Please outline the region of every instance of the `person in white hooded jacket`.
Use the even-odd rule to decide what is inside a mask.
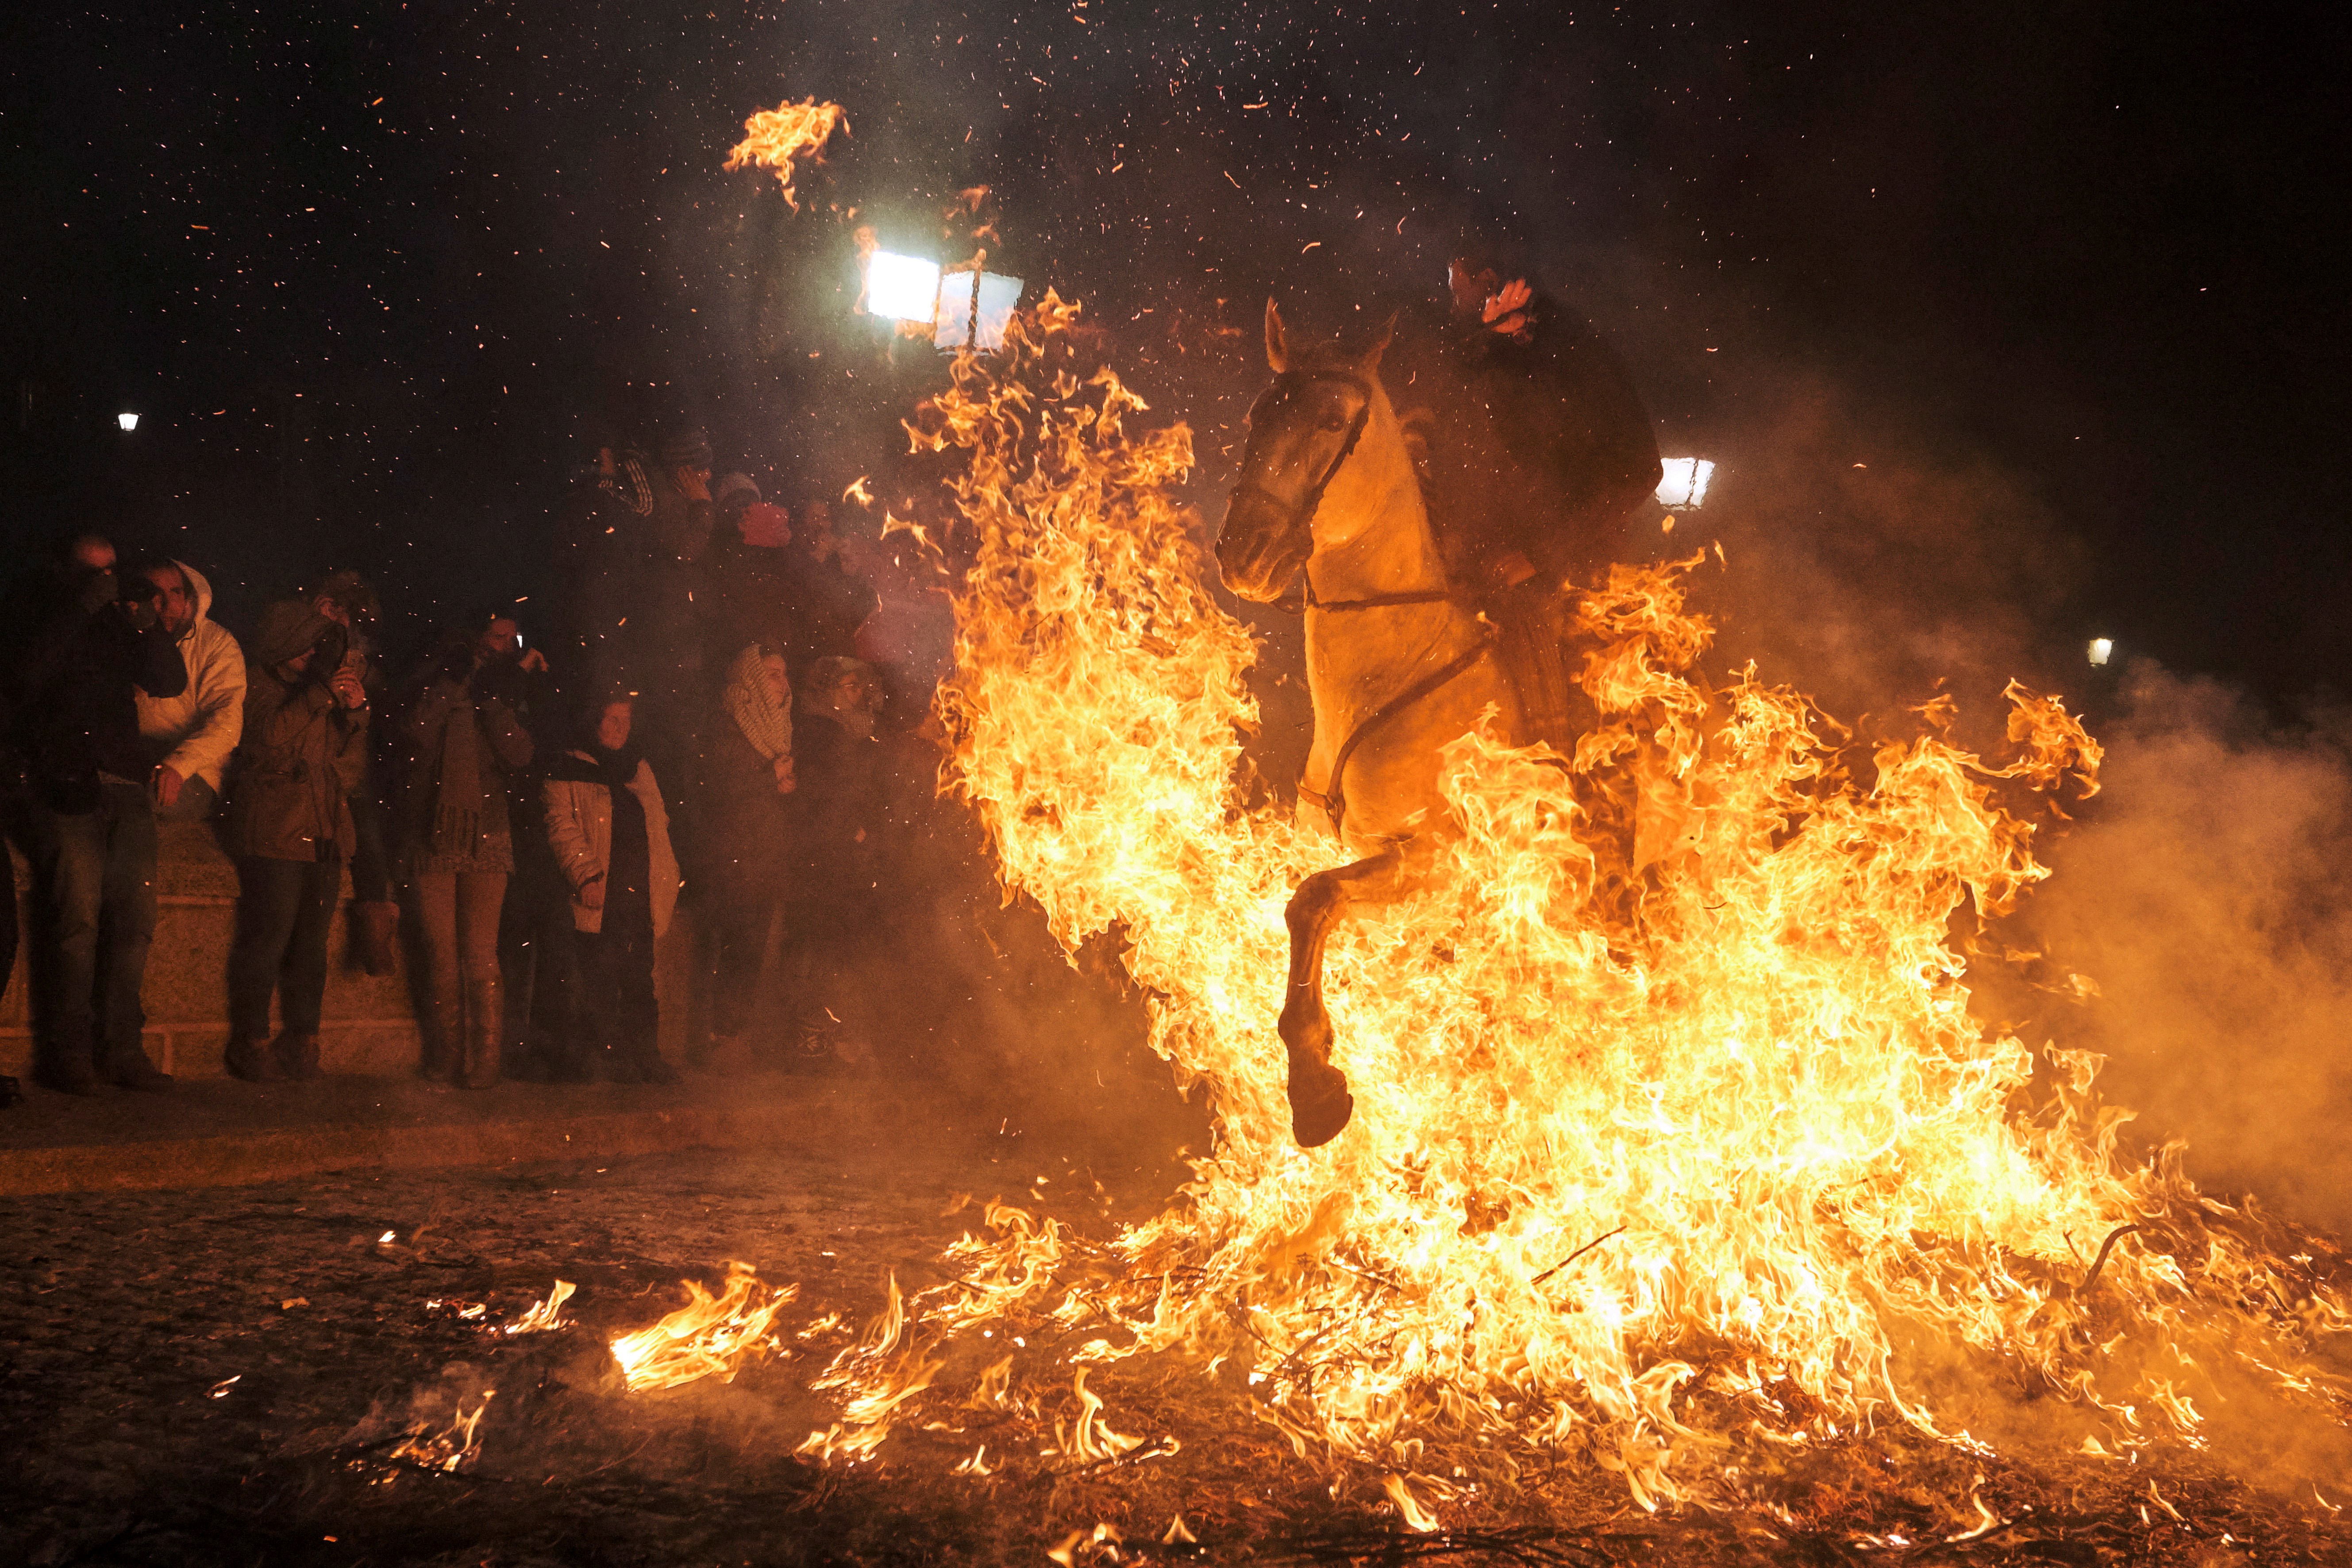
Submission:
[[[235,636],[209,617],[213,592],[204,575],[182,561],[159,558],[140,563],[138,570],[163,595],[162,623],[173,637],[187,671],[187,684],[179,695],[160,699],[136,689],[139,730],[152,765],[148,786],[157,817],[165,820],[199,820],[211,816],[221,792],[224,770],[242,734],[247,679],[245,656]]]

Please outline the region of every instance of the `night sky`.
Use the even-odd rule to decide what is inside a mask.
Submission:
[[[2180,670],[2217,672],[2281,703],[2347,684],[2345,509],[2334,455],[2347,416],[2338,110],[2345,38],[2281,12],[2131,6],[1429,6],[852,4],[184,5],[14,6],[4,28],[5,504],[12,547],[79,526],[184,552],[216,575],[232,627],[308,573],[354,563],[383,582],[397,627],[531,594],[544,580],[548,515],[599,418],[700,418],[719,458],[792,495],[891,471],[894,424],[938,370],[856,317],[849,208],[889,247],[961,260],[987,220],[991,268],[1084,300],[1156,412],[1194,424],[1212,524],[1241,409],[1264,376],[1256,318],[1270,289],[1320,325],[1435,288],[1465,227],[1520,237],[1547,281],[1619,343],[1650,401],[1664,447],[1726,464],[1714,524],[1757,564],[1752,619],[1853,617],[1846,654],[1916,610],[1958,619],[1895,664],[1910,681],[1980,618],[2000,657],[2050,661],[2101,631]],[[751,110],[811,96],[845,104],[852,127],[788,211],[772,176],[719,167]],[[981,212],[942,219],[957,191],[984,184]],[[1773,605],[1775,583],[1840,602]]]

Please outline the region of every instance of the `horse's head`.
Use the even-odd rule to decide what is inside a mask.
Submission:
[[[1276,378],[1253,406],[1242,469],[1231,495],[1216,550],[1223,577],[1233,593],[1264,603],[1276,598],[1316,548],[1315,521],[1326,489],[1348,461],[1380,401],[1376,373],[1389,334],[1367,350],[1350,354],[1333,342],[1292,353],[1276,305],[1269,299],[1265,315],[1266,353]]]

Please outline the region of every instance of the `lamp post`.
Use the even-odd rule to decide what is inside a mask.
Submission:
[[[122,411],[116,416],[118,426],[121,431],[127,433],[134,432],[142,416],[137,412]]]

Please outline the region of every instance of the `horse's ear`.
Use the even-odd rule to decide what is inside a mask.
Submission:
[[[1402,311],[1392,311],[1381,329],[1379,336],[1364,357],[1362,368],[1368,374],[1376,370],[1384,353],[1393,338]]]
[[[1287,373],[1288,363],[1286,331],[1275,300],[1269,296],[1265,314],[1265,333],[1267,356],[1271,369],[1278,375]]]

